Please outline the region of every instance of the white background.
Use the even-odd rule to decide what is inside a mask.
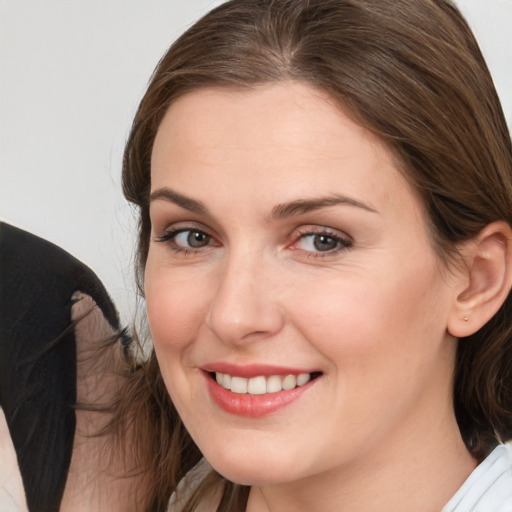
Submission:
[[[128,322],[135,306],[132,261],[133,253],[134,216],[122,197],[120,183],[122,149],[134,113],[153,68],[172,40],[206,10],[221,2],[209,0],[0,0],[0,218],[55,242],[89,265],[101,278],[121,311],[123,321]],[[494,76],[510,126],[512,122],[512,0],[459,0],[459,5],[467,15],[478,37]]]

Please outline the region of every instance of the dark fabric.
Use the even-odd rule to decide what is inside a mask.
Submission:
[[[70,319],[73,293],[78,290],[90,295],[102,310],[105,317],[115,330],[119,329],[118,315],[102,283],[90,269],[62,249],[36,236],[4,223],[0,223],[0,405],[4,411],[17,456],[30,512],[57,512],[61,501],[70,463],[75,427],[75,417],[73,406],[76,400],[76,348],[74,334]]]

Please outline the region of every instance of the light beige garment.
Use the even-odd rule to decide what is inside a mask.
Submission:
[[[201,481],[212,469],[208,462],[203,458],[185,477],[180,483],[176,492],[171,497],[168,508],[168,512],[181,512],[184,506]],[[214,493],[213,495],[205,498],[196,509],[195,512],[216,512],[220,498],[219,493]]]

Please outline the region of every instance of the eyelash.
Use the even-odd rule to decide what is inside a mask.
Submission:
[[[305,228],[300,230],[298,236],[293,240],[292,246],[298,243],[299,241],[304,240],[309,237],[315,238],[316,237],[325,237],[331,239],[336,245],[334,248],[326,251],[310,251],[304,250],[304,252],[308,253],[308,258],[323,258],[335,255],[342,251],[352,249],[353,243],[348,235],[342,236],[338,233],[326,228],[322,228],[318,231],[313,230],[310,228]],[[293,249],[297,251],[301,249]]]
[[[163,243],[167,243],[174,252],[188,255],[197,253],[207,248],[213,244],[209,243],[213,240],[213,237],[204,231],[193,227],[184,227],[170,230],[155,239],[156,242]],[[308,258],[323,258],[332,256],[344,250],[352,248],[353,242],[346,234],[344,237],[333,231],[325,228],[315,232],[312,228],[304,228],[295,236],[293,242],[287,246],[292,250],[301,250],[293,247],[293,246],[309,237],[325,237],[332,240],[335,245],[335,248],[324,251],[314,251],[302,250],[304,252],[308,254]],[[197,234],[208,238],[208,243],[204,246],[193,248],[195,247],[184,248],[179,246],[176,242],[176,238],[182,233]]]
[[[155,238],[155,242],[166,243],[172,250],[177,253],[181,253],[185,255],[194,254],[202,250],[210,244],[201,247],[196,248],[192,247],[186,249],[177,245],[176,240],[177,236],[183,233],[193,233],[200,234],[206,236],[210,241],[214,238],[204,231],[196,228],[190,227],[185,227],[169,230],[159,237]]]

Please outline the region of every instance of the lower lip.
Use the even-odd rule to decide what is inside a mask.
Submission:
[[[214,402],[222,409],[228,413],[244,417],[258,418],[267,416],[289,405],[297,400],[314,385],[317,379],[315,379],[302,386],[274,393],[268,393],[260,395],[242,394],[235,393],[224,388],[211,378],[210,374],[204,373],[207,383],[208,390]]]

